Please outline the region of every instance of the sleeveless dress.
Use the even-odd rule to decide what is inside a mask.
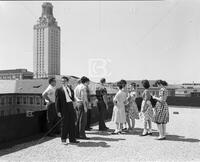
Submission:
[[[163,98],[162,99],[162,101],[159,101],[156,103],[155,110],[154,120],[153,121],[158,124],[165,124],[169,122],[169,112],[168,105],[166,101],[168,92],[166,89],[167,88],[161,88],[159,92],[159,97]]]
[[[150,101],[151,97],[151,95],[149,91],[150,90],[145,89],[142,95],[143,100],[142,102],[141,109],[142,109],[146,111],[142,112],[142,117],[144,121],[151,120],[153,120],[153,110],[152,105]]]
[[[120,90],[119,90],[115,96],[113,100],[113,102],[116,102],[117,103],[114,107],[113,109],[112,120],[114,123],[124,123],[126,122],[125,107],[126,97],[126,93],[124,91]]]
[[[134,91],[133,91],[129,93],[128,102],[128,103],[125,107],[127,116],[132,119],[139,119],[139,114],[137,105],[135,101],[136,96],[136,92]]]

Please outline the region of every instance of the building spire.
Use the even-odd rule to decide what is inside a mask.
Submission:
[[[45,2],[44,4],[43,2],[42,9],[42,17],[45,16],[49,17],[47,16],[53,16],[53,5],[51,3],[47,2]]]
[[[47,26],[56,25],[57,27],[57,23],[56,20],[53,15],[53,6],[52,4],[48,2],[44,2],[42,5],[42,12],[41,16],[38,21],[38,25],[39,24],[43,26]]]

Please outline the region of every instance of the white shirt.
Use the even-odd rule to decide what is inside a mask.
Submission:
[[[80,102],[81,101],[87,101],[87,97],[86,86],[82,84],[78,84],[80,85],[77,85],[74,91],[74,96],[76,101]]]
[[[55,87],[54,87],[51,85],[49,85],[45,91],[44,91],[42,95],[44,95],[46,92],[48,97],[49,97],[50,101],[54,103],[55,101],[55,89],[56,91]],[[49,101],[45,99],[45,100],[48,104]]]
[[[65,92],[66,100],[67,102],[72,102],[72,99],[70,97],[71,96],[71,91],[70,88],[63,86],[64,92]],[[69,91],[67,92],[67,90]],[[69,93],[68,93],[69,92]],[[70,95],[70,96],[69,96]]]

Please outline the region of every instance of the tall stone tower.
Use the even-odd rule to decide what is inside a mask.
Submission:
[[[53,7],[51,3],[45,2],[42,6],[42,14],[38,21],[36,25],[34,25],[34,49],[33,53],[34,55],[33,62],[34,78],[43,78],[58,75],[60,75],[60,28],[57,24],[56,20],[53,15]]]

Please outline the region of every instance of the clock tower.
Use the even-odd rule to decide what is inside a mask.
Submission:
[[[44,78],[57,75],[60,75],[60,28],[57,24],[56,20],[53,15],[53,7],[51,3],[45,2],[42,6],[42,13],[38,20],[36,25],[34,25],[34,47],[33,52],[34,56],[33,63],[34,77],[37,78]]]

